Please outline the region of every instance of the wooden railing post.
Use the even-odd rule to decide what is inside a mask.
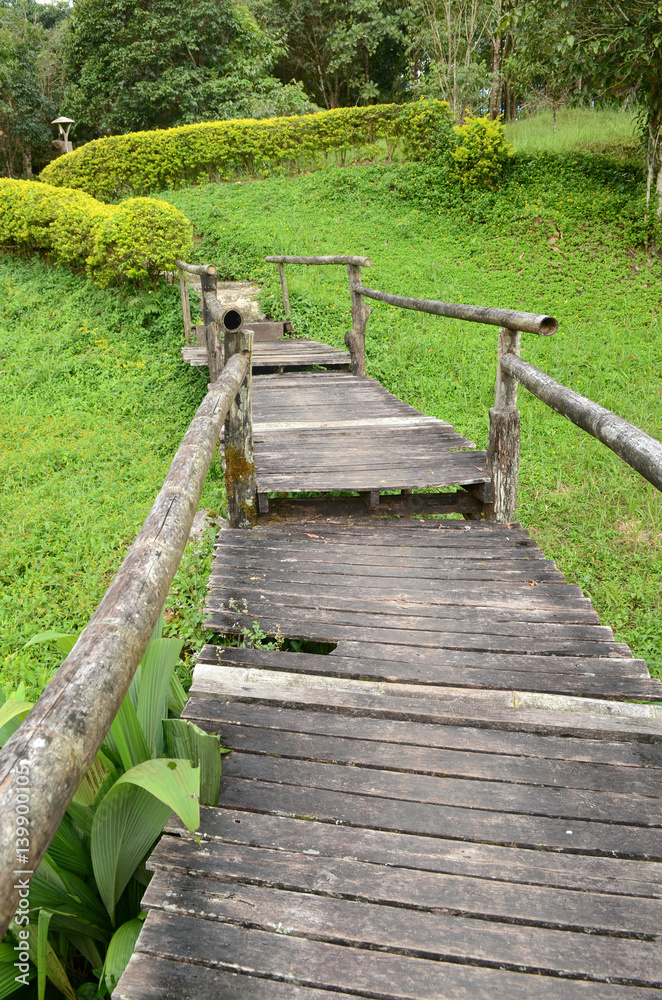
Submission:
[[[257,501],[257,488],[254,459],[252,408],[252,354],[253,332],[242,328],[230,329],[225,327],[225,357],[229,360],[235,353],[248,352],[248,369],[242,384],[229,409],[225,424],[225,477],[228,520],[231,528],[249,528],[256,523],[258,514]],[[236,310],[227,310],[226,317],[230,314],[241,317]]]
[[[223,352],[219,336],[218,327],[212,316],[204,295],[210,291],[216,299],[217,283],[217,274],[210,275],[204,272],[200,274],[202,315],[204,325],[209,369],[209,384],[216,382],[220,375],[224,364]]]
[[[178,266],[180,289],[184,327],[185,343],[190,343],[192,330],[191,321],[190,305],[188,281],[184,270]]]
[[[352,316],[352,330],[346,332],[344,340],[350,352],[353,375],[366,375],[365,354],[365,341],[367,321],[372,311],[366,304],[363,295],[356,290],[361,284],[361,266],[356,264],[347,264],[351,298]]]
[[[501,360],[505,354],[519,354],[521,334],[501,327],[498,342],[498,360],[494,407],[489,410],[489,433],[487,455],[487,464],[493,487],[493,504],[486,504],[486,517],[490,520],[507,523],[513,520],[517,503],[519,463],[520,459],[520,414],[517,408],[517,381],[502,369]]]
[[[284,263],[278,263],[278,267],[280,282],[282,293],[283,304],[286,315],[289,315],[290,311],[290,304]]]

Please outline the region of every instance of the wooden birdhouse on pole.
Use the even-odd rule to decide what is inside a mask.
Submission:
[[[62,116],[52,121],[52,124],[58,124],[60,139],[53,140],[53,144],[60,149],[62,153],[67,153],[73,151],[73,144],[68,138],[70,129],[74,121],[66,117]]]

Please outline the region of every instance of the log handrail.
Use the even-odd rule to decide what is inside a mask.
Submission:
[[[556,317],[506,309],[478,306],[461,303],[448,303],[436,300],[413,298],[387,293],[356,284],[354,290],[357,294],[401,308],[424,312],[461,320],[499,326],[510,330],[528,332],[545,336],[553,335],[559,329]]]
[[[109,730],[147,646],[185,548],[204,484],[226,416],[250,369],[250,349],[233,355],[201,404],[180,444],[162,487],[138,535],[81,636],[25,720],[7,742],[0,754],[0,940],[4,935],[17,906],[21,879],[28,881],[40,863],[63,816]],[[28,788],[30,837],[28,866],[17,863],[16,803]]]
[[[662,443],[658,440],[610,410],[556,381],[533,365],[512,353],[506,353],[501,359],[501,368],[540,400],[612,450],[624,461],[655,487],[662,492]]]
[[[200,265],[195,265],[178,260],[175,263],[180,270],[192,274],[200,276],[204,274],[213,277],[217,275],[217,270],[216,266],[212,264]]]
[[[269,263],[284,264],[321,265],[339,265],[372,266],[372,261],[369,257],[348,255],[305,256],[287,255],[273,255],[265,257],[265,262]]]

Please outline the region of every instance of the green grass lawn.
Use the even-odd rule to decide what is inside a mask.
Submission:
[[[553,313],[560,321],[559,332],[552,339],[523,334],[523,356],[565,384],[611,408],[657,437],[662,437],[660,362],[661,261],[628,241],[619,220],[619,191],[599,182],[574,190],[559,183],[532,185],[502,204],[504,221],[474,222],[461,198],[454,209],[436,210],[392,194],[399,170],[351,169],[302,177],[206,186],[163,195],[188,213],[202,239],[197,257],[217,263],[226,277],[259,279],[266,305],[274,315],[282,314],[275,270],[262,263],[265,253],[366,254],[375,262],[363,279],[372,286],[396,293]],[[573,583],[581,584],[602,617],[658,673],[662,673],[662,508],[661,495],[605,448],[520,389],[523,439],[519,517]],[[416,314],[375,303],[367,338],[368,371],[399,396],[428,413],[448,419],[484,448],[487,438],[487,412],[492,400],[496,359],[496,329]],[[288,275],[296,331],[341,346],[350,318],[347,278],[342,268],[290,267]],[[516,199],[536,201],[542,214],[520,219],[511,209]]]
[[[148,512],[182,436],[206,389],[204,374],[180,365],[181,318],[178,291],[166,286],[157,294],[124,299],[116,291],[105,291],[61,269],[4,256],[0,260],[0,435],[2,439],[0,490],[0,682],[7,691],[23,677],[31,693],[38,693],[58,659],[43,648],[21,652],[21,645],[35,633],[52,628],[75,632],[87,622]],[[219,504],[218,467],[209,479],[208,502]],[[187,573],[195,568],[195,559],[187,558]]]
[[[557,111],[557,124],[554,132],[552,111],[548,111],[523,118],[506,126],[506,136],[519,152],[567,152],[579,150],[596,153],[604,153],[621,156],[630,156],[638,152],[642,141],[638,137],[632,114],[628,111],[564,108]]]

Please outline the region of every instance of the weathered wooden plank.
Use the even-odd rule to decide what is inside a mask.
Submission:
[[[220,560],[227,553],[239,558],[245,552],[255,555],[270,555],[291,558],[300,554],[307,562],[330,561],[340,562],[345,560],[355,566],[362,565],[424,567],[434,567],[448,560],[477,563],[493,560],[507,560],[547,561],[539,548],[532,546],[490,543],[481,545],[481,539],[471,539],[471,543],[461,546],[456,545],[417,547],[384,543],[378,546],[367,540],[363,545],[347,542],[340,536],[333,536],[331,547],[320,534],[315,538],[304,529],[285,537],[253,537],[253,532],[244,542],[230,531],[225,530],[220,533],[218,556]],[[388,499],[386,495],[381,498],[382,502]]]
[[[578,831],[565,829],[562,844],[567,848],[574,848],[578,839],[581,848],[587,839],[599,848],[603,823],[622,826],[618,833],[632,833],[640,828],[640,837],[649,844],[649,850],[662,851],[662,812],[659,799],[632,794],[541,785],[534,787],[518,782],[477,778],[470,780],[416,772],[380,769],[374,762],[364,766],[358,758],[351,767],[335,763],[236,751],[225,761],[224,774],[230,779],[239,778],[288,786],[297,786],[393,800],[397,802],[455,807],[470,811],[489,811],[500,815],[492,820],[499,829],[503,814],[517,814],[513,822],[513,836],[520,823],[527,830],[527,817],[540,817],[545,819],[590,820],[593,826],[593,836],[580,824]]]
[[[490,614],[491,609],[463,615],[455,615],[452,608],[444,608],[445,614],[417,614],[418,605],[411,605],[404,614],[396,608],[379,608],[369,612],[335,608],[300,606],[294,597],[291,604],[286,594],[248,605],[248,610],[236,604],[232,607],[217,603],[212,591],[208,603],[216,611],[236,611],[248,616],[258,613],[273,619],[281,615],[291,621],[329,623],[359,628],[375,626],[410,631],[472,632],[489,630],[494,634],[522,637],[534,637],[540,634],[540,624],[544,623],[546,633],[552,638],[562,640],[582,639],[614,641],[612,630],[605,626],[545,621],[541,612],[537,621],[510,620],[503,614]],[[649,676],[643,660],[638,660],[637,672],[643,676]],[[312,598],[308,605],[316,603]],[[425,611],[433,610],[424,606]]]
[[[635,792],[639,768],[662,769],[662,744],[593,739],[454,725],[419,724],[413,721],[388,720],[285,708],[193,697],[184,710],[185,717],[218,726],[223,724],[306,734],[333,736],[412,746],[507,756],[516,755],[525,773],[531,757],[536,764],[541,760],[578,762],[590,765],[588,772],[596,765],[598,774],[604,765],[612,765],[627,791],[632,780]],[[656,771],[653,776],[654,783],[659,780]]]
[[[662,837],[658,829],[576,819],[564,819],[495,812],[483,809],[414,802],[333,790],[234,777],[223,777],[219,804],[236,809],[267,812],[292,817],[306,816],[315,821],[430,836],[443,832],[445,836],[455,839],[541,849],[581,851],[610,856],[660,861],[662,857]]]
[[[495,676],[493,671],[462,667],[442,667],[416,671],[415,665],[404,667],[400,664],[380,664],[378,660],[349,661],[334,657],[324,675],[378,681],[404,682],[409,684],[432,685],[472,689],[512,689],[521,692],[533,692],[608,699],[638,699],[657,698],[661,694],[659,682],[650,679],[613,676],[591,676],[556,673],[513,671],[501,671]],[[288,668],[294,672],[309,673],[304,662]],[[232,658],[224,658],[223,663],[233,663]]]
[[[315,881],[331,862],[340,893],[359,898],[362,883],[368,900],[374,891],[381,900],[405,904],[413,899],[418,905],[545,924],[584,928],[599,916],[599,930],[657,935],[662,914],[662,865],[655,862],[544,851],[451,840],[438,835],[430,837],[331,824],[312,823],[305,819],[225,809],[202,808],[202,830],[206,841],[268,850],[265,856],[275,864],[268,877],[277,880],[280,851],[310,858],[310,881],[300,881],[299,888],[314,891]],[[185,838],[189,835],[174,814],[167,829]],[[583,903],[584,892],[601,894],[607,906],[595,907],[590,899]],[[250,851],[250,864],[257,856]],[[237,864],[241,856],[232,853]]]
[[[642,985],[657,985],[662,975],[662,957],[658,943],[541,928],[421,910],[414,909],[357,900],[328,898],[324,890],[333,890],[334,873],[327,871],[318,880],[315,895],[262,884],[258,886],[244,884],[238,892],[235,883],[222,877],[224,852],[209,860],[209,851],[198,868],[199,851],[191,850],[179,859],[197,872],[194,880],[186,873],[157,873],[143,899],[145,909],[163,909],[183,915],[204,915],[205,920],[229,922],[271,931],[276,927],[288,927],[288,933],[356,947],[367,946],[427,958],[463,961],[478,965],[501,966],[545,974],[561,974],[621,982],[637,982]],[[260,876],[244,868],[245,877],[256,879]],[[310,870],[310,859],[302,859],[302,863]]]
[[[361,739],[363,720],[353,720],[354,735],[342,737],[259,728],[255,726],[223,725],[223,745],[230,749],[259,754],[329,763],[395,770],[405,773],[435,775],[439,777],[479,779],[567,789],[571,788],[613,793],[623,796],[648,796],[658,800],[662,795],[661,777],[656,768],[625,768],[602,764],[543,760],[519,757],[512,754],[449,750]],[[646,809],[652,814],[657,805],[654,801],[646,804]],[[215,722],[205,726],[214,732],[219,723]]]
[[[145,923],[139,943],[140,949],[153,954],[230,970],[321,988],[347,989],[383,1000],[439,1000],[440,996],[451,996],[456,1000],[480,1000],[505,995],[514,1000],[530,1000],[531,981],[520,973],[448,963],[323,942],[287,934],[245,929],[226,923],[217,923],[188,916],[152,910]],[[658,990],[560,979],[552,976],[538,976],[535,981],[535,995],[544,1000],[659,1000]]]
[[[466,581],[464,587],[461,581],[445,581],[443,587],[432,591],[428,583],[409,579],[389,588],[383,580],[381,586],[371,586],[362,580],[361,591],[366,598],[374,600],[419,603],[423,594],[428,605],[434,607],[438,605],[473,607],[489,607],[543,609],[586,608],[590,602],[581,595],[580,587],[551,583],[523,584],[514,580],[507,588],[495,581]],[[267,595],[273,590],[278,593],[283,593],[283,588],[261,576],[255,575],[242,583],[236,579],[222,586],[219,582],[214,582],[214,588],[219,590],[218,599],[224,600],[232,598],[240,602],[244,597]],[[285,593],[301,596],[319,593],[320,597],[326,595],[347,594],[347,588],[342,582],[327,578],[323,588],[314,588],[314,579],[304,582],[288,581]]]
[[[341,714],[449,725],[456,724],[546,734],[558,733],[588,739],[631,739],[662,744],[662,722],[655,706],[627,706],[627,714],[615,706],[613,714],[608,714],[588,701],[584,713],[575,702],[567,709],[562,696],[543,695],[527,701],[523,692],[470,690],[466,688],[427,687],[419,690],[415,685],[390,684],[308,676],[304,685],[297,675],[234,667],[215,667],[200,663],[194,672],[190,695],[280,706],[328,711],[332,710]]]
[[[214,575],[225,576],[235,568],[238,576],[244,571],[258,570],[267,575],[279,575],[297,580],[318,574],[323,576],[366,577],[377,581],[381,578],[388,579],[444,580],[451,579],[477,579],[510,581],[516,579],[566,582],[564,577],[552,561],[509,558],[505,557],[499,560],[460,559],[440,561],[434,566],[408,566],[404,560],[402,565],[386,565],[359,563],[355,565],[345,559],[335,559],[330,548],[328,560],[307,560],[304,552],[284,558],[271,557],[266,553],[242,553],[237,560],[220,560]]]
[[[132,957],[113,995],[113,1000],[219,1000],[221,996],[225,1000],[356,1000],[368,1000],[364,994],[349,994],[301,987],[297,984],[274,981],[175,960],[169,960],[153,955],[136,952]]]
[[[622,643],[548,637],[543,633],[538,639],[511,635],[496,635],[490,632],[417,631],[375,627],[371,628],[309,622],[295,622],[285,615],[276,619],[263,613],[259,619],[262,628],[269,634],[281,633],[285,637],[330,642],[338,642],[399,645],[406,647],[405,655],[412,657],[415,647],[454,649],[486,652],[565,656],[629,657],[630,649]],[[209,611],[203,627],[214,631],[241,635],[251,616],[242,616],[235,612]]]

